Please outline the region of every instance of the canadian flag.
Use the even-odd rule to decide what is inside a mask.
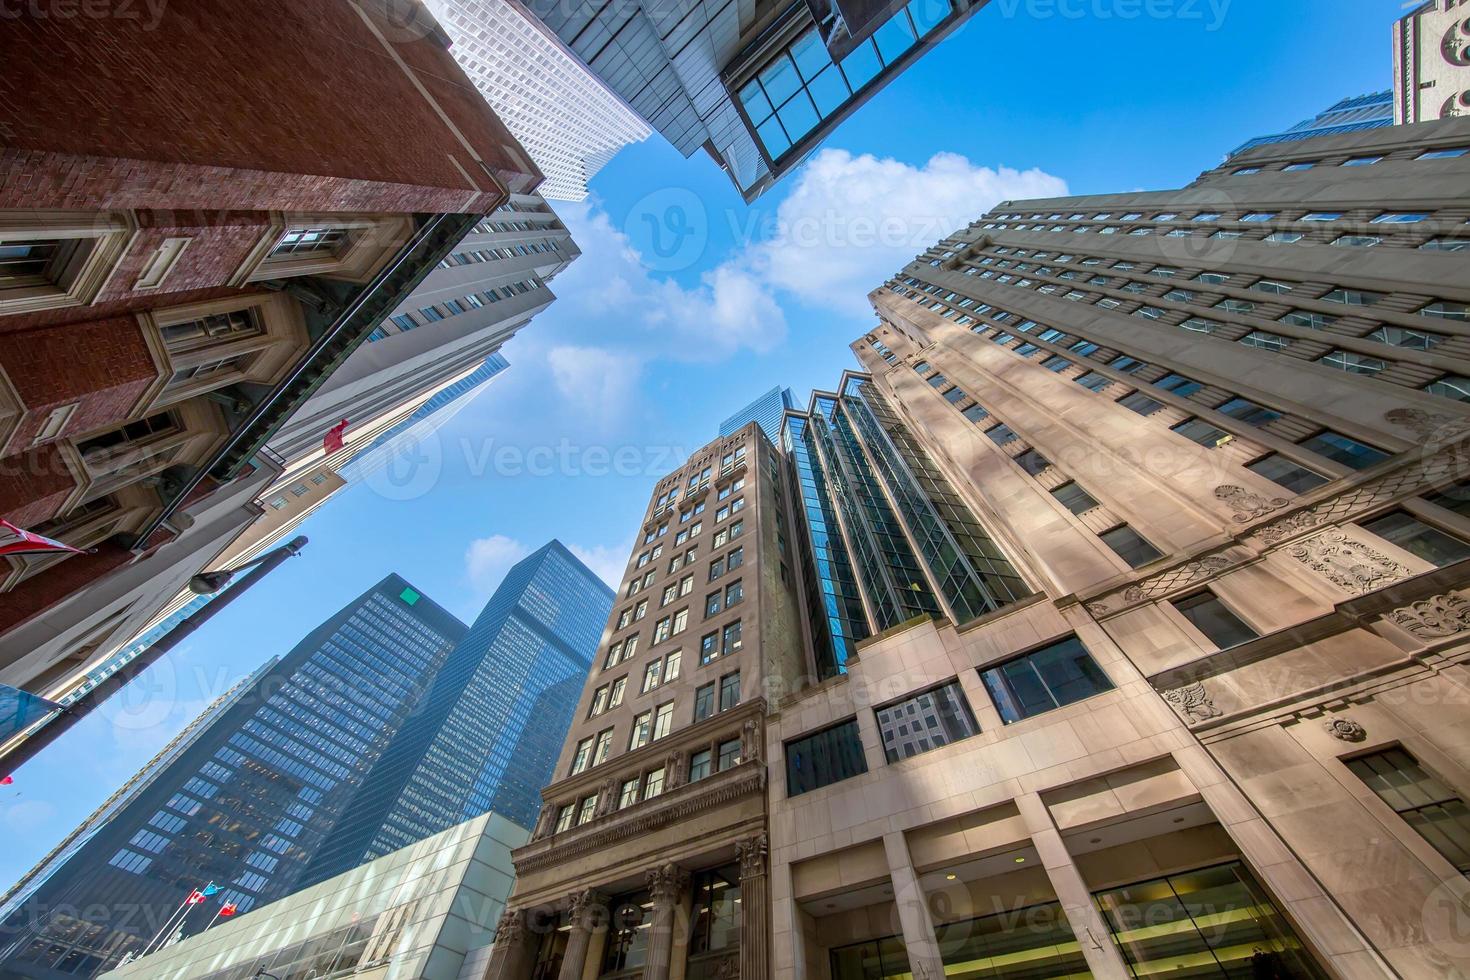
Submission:
[[[223,917],[233,916],[237,911],[237,907],[235,903],[226,903],[221,906],[218,914]]]
[[[205,898],[204,894],[200,890],[196,889],[190,892],[185,902],[190,905],[199,904],[203,902]]]
[[[56,540],[28,531],[6,521],[0,520],[0,556],[31,554],[70,553],[83,554],[83,551]]]
[[[323,439],[323,448],[325,453],[329,455],[342,449],[344,444],[344,434],[348,424],[348,420],[344,418],[326,432]]]

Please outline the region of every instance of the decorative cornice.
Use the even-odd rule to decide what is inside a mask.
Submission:
[[[676,902],[687,888],[690,880],[690,873],[675,864],[669,863],[645,872],[645,880],[650,893],[655,902]]]
[[[1206,691],[1202,682],[1197,681],[1182,687],[1162,692],[1166,701],[1172,705],[1183,714],[1187,722],[1205,721],[1218,717],[1222,714]]]
[[[1289,505],[1290,499],[1286,497],[1278,497],[1268,498],[1237,485],[1226,484],[1218,486],[1214,489],[1214,496],[1233,509],[1232,519],[1238,523],[1247,523]]]
[[[1436,595],[1390,612],[1385,618],[1418,637],[1425,639],[1436,639],[1450,636],[1470,630],[1470,602],[1454,592]]]
[[[533,872],[611,846],[625,839],[644,835],[702,812],[714,809],[749,795],[763,793],[766,781],[765,765],[757,760],[746,760],[728,770],[664,793],[654,801],[646,801],[637,807],[595,819],[587,825],[525,846],[512,855],[518,874]]]
[[[1185,562],[1134,584],[1117,593],[1107,595],[1087,603],[1085,608],[1094,616],[1105,616],[1137,603],[1162,596],[1198,580],[1206,578],[1247,560],[1245,556],[1235,558],[1222,555],[1209,555]]]
[[[1338,587],[1355,596],[1375,590],[1383,585],[1413,575],[1408,567],[1366,544],[1334,529],[1288,546],[1286,553]]]
[[[505,947],[517,944],[526,936],[525,911],[518,909],[506,909],[502,914],[497,927],[494,941],[494,945],[498,947]]]

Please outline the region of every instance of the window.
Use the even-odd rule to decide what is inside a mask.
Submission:
[[[732,572],[743,564],[743,547],[737,547],[728,553],[726,560],[727,569]]]
[[[727,609],[739,603],[743,600],[743,582],[738,580],[726,587],[724,604]]]
[[[1404,511],[1400,510],[1360,523],[1363,528],[1431,564],[1441,567],[1470,557],[1470,544],[1425,523]]]
[[[575,804],[568,804],[560,808],[554,833],[564,832],[572,827],[576,818],[577,812],[577,808]]]
[[[1089,390],[1098,391],[1102,390],[1110,384],[1111,380],[1105,376],[1093,371],[1088,372],[1072,379],[1080,385]]]
[[[1003,446],[1014,441],[1018,438],[1017,434],[1006,425],[1002,423],[991,427],[985,430],[985,434],[997,445]]]
[[[1331,430],[1323,431],[1299,443],[1302,447],[1355,470],[1364,469],[1390,457],[1388,453]]]
[[[720,681],[719,694],[719,710],[724,711],[733,707],[740,702],[740,672],[736,671],[722,677]]]
[[[1233,437],[1228,433],[1198,418],[1190,418],[1171,427],[1173,431],[1198,444],[1210,448],[1216,448],[1229,442]]]
[[[651,739],[656,740],[667,736],[671,729],[674,703],[671,701],[657,707],[655,713]]]
[[[602,685],[594,691],[594,696],[588,713],[588,717],[593,717],[601,713],[606,710],[609,692],[609,685]]]
[[[1169,391],[1182,398],[1197,392],[1203,387],[1203,383],[1176,373],[1169,373],[1154,383],[1155,386],[1165,391]]]
[[[1353,290],[1337,288],[1330,291],[1318,298],[1323,301],[1338,303],[1343,305],[1364,307],[1375,305],[1385,297],[1381,294],[1359,290]]]
[[[694,722],[698,722],[712,715],[715,709],[716,683],[712,681],[697,688],[695,693]]]
[[[1074,481],[1070,481],[1057,487],[1051,491],[1052,495],[1070,511],[1074,514],[1081,514],[1097,507],[1099,503]]]
[[[651,735],[652,711],[644,711],[634,717],[630,735],[629,752],[649,743]]]
[[[1039,474],[1045,470],[1051,465],[1050,461],[1037,451],[1033,449],[1029,449],[1013,458],[1016,463],[1029,474],[1034,476]]]
[[[592,765],[598,765],[606,761],[610,754],[612,739],[612,729],[606,729],[598,734],[596,747],[594,753]]]
[[[1161,557],[1161,553],[1129,526],[1124,524],[1102,533],[1100,537],[1107,545],[1133,568],[1138,568]]]
[[[887,760],[891,763],[946,745],[979,733],[979,727],[957,681],[951,681],[940,686],[878,709],[875,712]]]
[[[1074,636],[981,671],[981,676],[1004,722],[1008,724],[1111,690],[1113,685],[1078,638]]]
[[[1282,417],[1280,413],[1264,407],[1243,398],[1236,397],[1229,400],[1217,408],[1216,411],[1255,427],[1263,426]]]
[[[661,767],[646,774],[644,780],[643,800],[647,800],[660,795],[663,791],[665,779],[665,769]]]
[[[1342,166],[1352,167],[1373,165],[1379,162],[1384,158],[1380,155],[1370,155],[1351,158],[1344,162]]]
[[[1143,416],[1151,415],[1164,407],[1162,403],[1139,392],[1134,392],[1119,399],[1118,404],[1122,405]]]
[[[1470,304],[1454,302],[1439,301],[1425,306],[1418,311],[1419,315],[1424,316],[1466,322],[1470,322]]]
[[[1246,468],[1297,494],[1302,494],[1327,482],[1327,478],[1309,470],[1276,453],[1272,453],[1248,464]]]
[[[641,693],[647,693],[659,684],[661,673],[661,661],[658,657],[646,664],[645,673],[642,684]]]
[[[963,416],[968,420],[977,423],[987,418],[989,414],[987,410],[977,404],[966,407],[962,411]]]
[[[689,782],[696,782],[709,776],[711,772],[711,751],[707,749],[691,754],[690,761]]]
[[[1283,351],[1291,345],[1291,338],[1271,332],[1255,330],[1240,338],[1239,343],[1245,346],[1272,351]]]
[[[597,800],[596,794],[587,797],[582,800],[580,806],[577,819],[577,824],[579,825],[587,823],[591,821],[595,815]]]
[[[36,218],[36,227],[20,228],[8,225],[0,233],[0,313],[19,313],[90,304],[95,299],[132,239],[133,229],[108,213],[54,212],[52,216]],[[166,257],[162,269],[146,268],[137,288],[156,288],[172,267]],[[55,221],[67,228],[46,228],[46,221]],[[157,281],[148,280],[152,273],[157,273]]]
[[[1387,362],[1381,359],[1340,349],[1334,349],[1319,359],[1319,363],[1332,367],[1345,372],[1368,376],[1378,375],[1388,367]]]
[[[665,655],[662,682],[666,684],[678,677],[680,673],[682,654],[680,650],[675,650]]]
[[[721,742],[718,746],[717,771],[722,772],[739,764],[741,760],[741,741],[738,737]]]
[[[1293,310],[1280,318],[1278,322],[1284,323],[1315,330],[1322,330],[1339,319],[1334,316],[1307,310]]]
[[[1172,605],[1202,633],[1219,648],[1225,649],[1256,638],[1259,634],[1230,610],[1211,592],[1207,590],[1173,601]]]
[[[640,780],[637,776],[623,782],[620,789],[618,805],[618,809],[624,809],[638,802],[639,796]]]
[[[619,707],[623,702],[627,679],[625,675],[613,682],[608,704],[609,709]]]
[[[1346,761],[1348,768],[1413,829],[1461,872],[1470,874],[1470,812],[1460,795],[1424,769],[1414,757],[1400,746]]]
[[[719,655],[718,641],[719,637],[718,632],[711,632],[701,637],[700,650],[700,661],[701,665],[709,663]]]
[[[1470,378],[1462,375],[1445,375],[1424,386],[1423,390],[1431,394],[1449,398],[1460,401],[1470,401]]]
[[[868,772],[857,719],[850,719],[833,726],[785,743],[784,753],[786,764],[787,796],[794,796]]]
[[[712,581],[722,575],[725,570],[725,559],[721,557],[710,562],[708,570],[708,579]]]
[[[571,774],[575,775],[586,770],[591,765],[592,752],[595,741],[594,737],[590,736],[581,740],[577,743],[571,768]]]
[[[729,655],[741,649],[742,639],[741,622],[737,620],[725,626],[723,633],[723,655]]]

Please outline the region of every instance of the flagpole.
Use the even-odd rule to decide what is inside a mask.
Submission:
[[[206,925],[205,930],[201,931],[207,931],[221,915],[224,907],[224,903],[222,903],[220,908]]]
[[[189,899],[197,889],[191,889],[190,893],[177,909],[171,914],[157,934],[153,937],[145,947],[142,955],[147,955],[151,948],[165,932],[174,920],[189,904]]]

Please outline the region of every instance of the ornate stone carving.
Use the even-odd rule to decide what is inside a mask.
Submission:
[[[1131,603],[1163,594],[1197,579],[1206,577],[1232,565],[1231,559],[1220,555],[1212,555],[1188,562],[1129,587],[1121,594],[1124,600]]]
[[[1369,546],[1353,539],[1339,531],[1328,531],[1289,546],[1287,553],[1347,592],[1356,595],[1364,594],[1390,582],[1412,575],[1407,567]]]
[[[1183,687],[1163,692],[1164,699],[1181,711],[1188,721],[1203,721],[1218,717],[1223,714],[1215,705],[1204,688],[1203,683],[1198,681]]]
[[[1239,485],[1218,485],[1214,490],[1215,497],[1233,509],[1233,520],[1238,523],[1245,523],[1288,505],[1291,501],[1285,497],[1266,498]]]
[[[741,756],[743,761],[762,761],[764,749],[760,724],[756,719],[752,718],[743,723],[741,735]]]
[[[712,969],[714,980],[740,980],[740,963],[738,955],[730,955],[714,965]]]
[[[740,862],[742,879],[757,877],[766,873],[768,849],[768,836],[764,832],[749,838],[737,841],[736,847]]]
[[[1318,508],[1314,507],[1295,513],[1257,530],[1257,534],[1265,543],[1272,544],[1298,531],[1314,527],[1326,522],[1327,516],[1318,513]]]
[[[1392,611],[1386,618],[1420,638],[1430,639],[1450,636],[1470,629],[1470,601],[1457,594],[1449,593],[1435,596]]]
[[[1094,602],[1086,604],[1086,608],[1089,614],[1095,617],[1101,617],[1109,614],[1109,608],[1106,603],[1100,602]]]
[[[646,884],[654,901],[676,901],[688,886],[690,878],[689,873],[672,862],[647,871],[645,875]]]
[[[538,818],[537,825],[532,836],[532,840],[539,840],[549,835],[553,826],[557,807],[553,804],[543,804]]]
[[[682,786],[687,779],[689,764],[687,751],[681,750],[670,753],[665,759],[665,791]]]
[[[610,777],[601,784],[599,790],[599,800],[594,815],[600,817],[614,812],[618,798],[619,785],[616,779]]]
[[[525,918],[523,910],[516,910],[506,909],[502,914],[497,927],[494,942],[494,946],[503,947],[514,945],[520,942],[526,934]]]
[[[1425,441],[1437,443],[1441,443],[1470,433],[1470,420],[1441,413],[1435,413],[1413,408],[1395,408],[1384,413],[1384,419],[1393,425],[1408,429]]]
[[[568,896],[568,903],[569,919],[573,928],[591,928],[593,919],[605,900],[605,896],[594,889],[582,889]]]
[[[1358,742],[1366,739],[1366,731],[1362,725],[1355,721],[1345,718],[1337,718],[1326,721],[1324,725],[1329,734],[1338,739],[1350,742]]]

